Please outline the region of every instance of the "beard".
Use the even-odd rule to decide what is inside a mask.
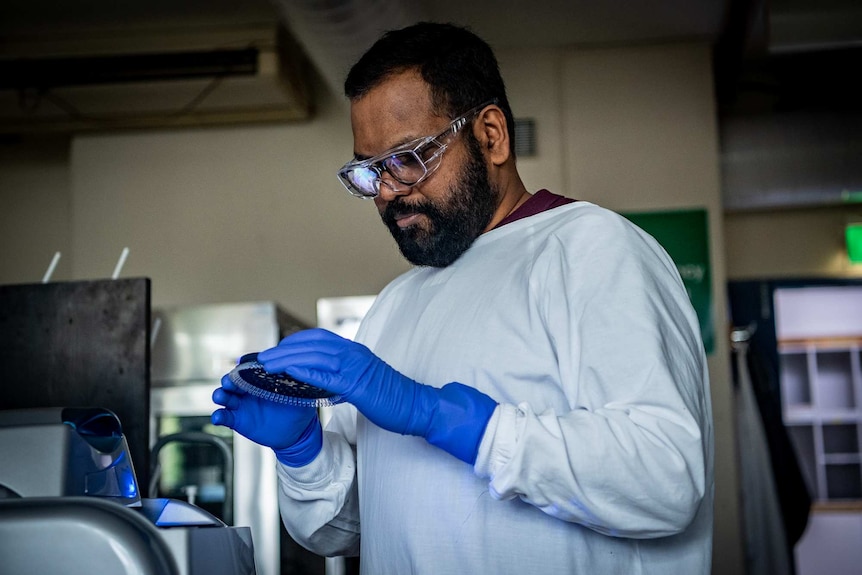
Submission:
[[[407,203],[400,196],[389,203],[381,216],[397,244],[403,256],[411,263],[418,266],[445,267],[457,260],[483,232],[491,221],[499,199],[499,193],[491,184],[479,142],[471,132],[465,135],[469,161],[461,168],[457,184],[450,187],[442,200]],[[403,213],[425,214],[428,227],[416,225],[401,229],[397,224],[395,217]]]

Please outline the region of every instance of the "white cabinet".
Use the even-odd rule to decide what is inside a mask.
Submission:
[[[797,450],[804,474],[815,498],[820,501],[855,499],[862,499],[862,400],[862,370],[860,364],[862,338],[822,338],[779,340],[783,418]]]
[[[862,285],[827,286],[776,288],[774,295],[776,336],[778,341],[783,418],[795,447],[802,470],[813,496],[817,501],[862,500],[862,371],[860,367],[860,348],[862,344]]]
[[[801,575],[842,575],[861,572],[862,552],[859,535],[862,528],[862,382],[862,284],[854,282],[834,283],[825,280],[821,282],[788,282],[772,291],[772,310],[760,303],[760,317],[766,317],[773,310],[778,359],[782,417],[795,449],[798,461],[814,502],[804,534],[795,546],[796,574]],[[782,480],[780,470],[775,480]]]

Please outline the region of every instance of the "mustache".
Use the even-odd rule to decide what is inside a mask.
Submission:
[[[408,203],[401,198],[397,198],[389,203],[385,208],[381,216],[384,222],[394,222],[396,217],[411,214],[423,214],[432,216],[438,213],[438,210],[428,202],[418,202]]]

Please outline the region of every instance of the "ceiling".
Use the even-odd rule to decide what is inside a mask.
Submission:
[[[70,3],[51,0],[3,0],[0,4],[0,56],[26,57],[34,38],[40,48],[52,40],[69,41],[101,34],[171,33],[177,30],[210,30],[281,21],[286,22],[327,82],[337,91],[349,66],[383,31],[421,20],[449,21],[469,26],[496,48],[539,47],[598,44],[626,44],[675,38],[704,38],[714,41],[724,27],[727,0],[483,0],[245,0],[151,0],[144,2],[129,0],[76,0]]]
[[[0,57],[18,39],[37,38],[41,40],[88,35],[99,32],[160,31],[193,28],[213,28],[274,22],[280,18],[288,22],[323,73],[340,74],[347,63],[335,64],[317,56],[329,42],[330,58],[352,61],[380,31],[422,19],[457,22],[469,26],[497,48],[626,44],[696,38],[712,42],[716,47],[718,80],[732,87],[746,62],[766,55],[821,52],[825,49],[862,46],[862,2],[851,0],[534,0],[303,0],[154,0],[77,0],[68,3],[55,0],[3,0],[0,4]],[[362,28],[367,37],[358,37],[356,28]],[[331,55],[333,45],[337,43],[340,53]]]
[[[517,0],[473,0],[415,0],[411,2],[336,0],[286,0],[287,3],[333,13],[350,4],[385,11],[394,3],[417,17],[468,24],[495,46],[541,46],[592,43],[614,43],[682,36],[714,36],[721,28],[726,2],[721,0],[535,0],[528,2]],[[258,0],[153,0],[146,2],[106,0],[78,0],[66,3],[55,0],[4,0],[0,5],[0,35],[16,35],[75,32],[122,28],[161,28],[175,26],[217,26],[259,22],[278,17],[278,1]],[[388,28],[386,15],[366,13],[365,17],[382,28]]]
[[[852,0],[533,0],[418,0],[395,2],[383,0],[153,0],[146,2],[127,0],[76,0],[70,3],[51,0],[4,0],[0,5],[0,34],[4,37],[20,35],[93,31],[103,29],[233,25],[259,22],[278,18],[280,3],[300,5],[307,9],[335,13],[351,5],[376,11],[363,16],[387,29],[388,16],[379,12],[391,11],[393,6],[416,17],[457,22],[469,25],[495,46],[552,46],[599,43],[626,43],[668,38],[695,37],[715,38],[725,31],[729,19],[744,13],[761,13],[761,34],[767,34],[775,50],[862,41],[862,3]]]
[[[802,163],[811,166],[811,182],[835,181],[828,186],[835,198],[840,191],[862,186],[862,172],[853,159],[862,144],[862,94],[857,86],[858,70],[862,69],[862,3],[858,0],[321,0],[74,0],[1,0],[0,5],[0,59],[27,56],[14,50],[35,38],[38,42],[89,37],[103,33],[126,35],[138,32],[181,34],[188,30],[208,30],[285,22],[324,79],[337,93],[347,68],[381,32],[420,20],[449,21],[469,26],[496,48],[628,45],[642,43],[699,39],[713,44],[715,81],[719,115],[724,126],[741,116],[786,113],[767,151],[757,150],[757,170],[783,175]],[[737,155],[733,139],[723,133],[724,175],[729,182],[738,170],[734,158],[749,155],[747,148]],[[780,188],[780,203],[791,204],[785,183],[763,184],[756,190],[742,189],[739,194],[764,196],[763,188]],[[827,170],[813,164],[814,150],[832,150]],[[795,113],[808,131],[799,133],[798,124],[786,121]],[[847,158],[835,169],[834,158]],[[817,120],[809,121],[813,109]],[[752,181],[744,174],[740,181]]]

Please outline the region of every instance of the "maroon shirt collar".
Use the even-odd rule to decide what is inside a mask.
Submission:
[[[535,193],[513,212],[507,216],[492,229],[495,229],[507,224],[548,210],[553,208],[571,203],[576,200],[552,193],[545,189],[542,189]]]

